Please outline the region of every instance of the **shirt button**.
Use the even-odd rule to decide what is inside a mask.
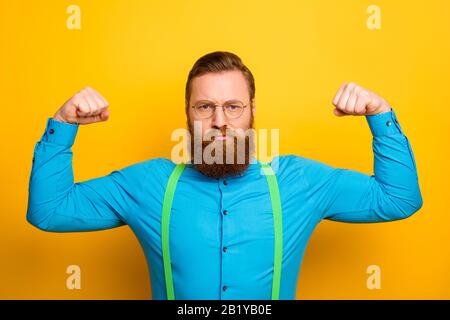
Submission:
[[[228,288],[228,286],[224,285],[222,289],[224,290],[222,291],[226,291]]]
[[[54,133],[54,129],[53,128],[49,130],[49,133],[52,134]]]
[[[227,247],[223,247],[223,252],[227,252],[228,247],[227,249]]]
[[[227,180],[223,180],[223,184],[225,185],[229,185],[228,184]]]
[[[225,215],[229,214],[228,213],[228,210],[224,210],[223,213]]]
[[[391,121],[387,121],[386,124],[387,126],[391,126]]]

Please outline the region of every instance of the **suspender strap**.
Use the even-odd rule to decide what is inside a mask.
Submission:
[[[162,248],[164,271],[166,287],[167,299],[170,300],[175,300],[172,272],[170,255],[169,240],[169,231],[170,217],[173,199],[176,187],[178,180],[185,168],[185,164],[182,163],[177,165],[170,175],[167,186],[165,192],[162,212],[161,229],[162,227],[161,234]]]
[[[272,205],[274,228],[274,235],[275,239],[274,244],[274,266],[272,286],[272,300],[279,300],[280,285],[281,279],[282,255],[283,250],[282,227],[282,213],[280,197],[278,185],[276,176],[271,166],[266,163],[259,161],[266,178],[269,188],[271,201]]]
[[[268,184],[272,206],[274,226],[274,265],[271,300],[278,300],[279,297],[281,277],[282,257],[283,246],[282,233],[282,211],[278,185],[275,173],[269,164],[259,161]],[[178,164],[172,172],[169,178],[165,193],[162,211],[161,230],[161,234],[163,261],[167,298],[169,300],[175,300],[172,272],[170,255],[169,240],[169,229],[171,209],[176,186],[179,178],[185,168],[185,164]]]

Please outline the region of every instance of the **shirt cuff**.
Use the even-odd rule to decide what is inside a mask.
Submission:
[[[366,116],[366,119],[370,128],[371,132],[373,136],[384,136],[398,134],[403,134],[403,132],[398,121],[393,108],[391,108],[391,111],[389,111],[373,115]]]
[[[79,124],[71,124],[59,121],[52,118],[48,118],[47,122],[46,129],[40,141],[46,142],[53,143],[60,145],[71,147],[74,143],[76,136],[78,130]]]

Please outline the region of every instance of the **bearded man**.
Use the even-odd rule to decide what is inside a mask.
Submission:
[[[392,221],[407,218],[421,208],[422,200],[413,152],[392,108],[382,97],[354,83],[345,83],[339,88],[333,101],[335,116],[365,116],[373,138],[374,176],[349,169],[335,168],[319,161],[292,154],[277,156],[269,163],[257,160],[254,154],[254,136],[247,134],[252,128],[256,110],[254,77],[238,56],[232,53],[219,51],[204,55],[193,66],[186,83],[185,108],[190,136],[190,161],[178,164],[167,158],[149,159],[112,172],[108,175],[74,184],[72,164],[72,148],[79,126],[108,120],[109,114],[108,101],[98,92],[88,86],[73,96],[48,120],[44,134],[35,147],[29,189],[27,220],[39,229],[52,232],[73,232],[101,230],[128,225],[136,235],[145,253],[150,273],[153,299],[295,299],[298,274],[307,242],[318,223],[325,219],[334,221],[367,223]],[[280,106],[273,106],[273,112],[284,112]]]

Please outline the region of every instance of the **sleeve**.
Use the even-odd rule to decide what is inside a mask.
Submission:
[[[410,143],[401,128],[393,109],[391,111],[369,116],[365,116],[373,136],[372,145],[374,160],[374,175],[369,175],[353,170],[341,168],[335,168],[323,163],[313,160],[305,160],[304,168],[312,182],[311,191],[321,218],[336,221],[355,223],[383,222],[403,219],[410,216],[422,207],[422,198],[419,186],[415,159]]]
[[[47,122],[46,129],[41,139],[35,146],[29,185],[29,190],[27,213],[27,221],[41,230],[55,232],[69,232],[102,230],[121,226],[127,224],[127,214],[137,203],[141,187],[138,182],[144,180],[139,178],[145,170],[142,162],[112,172],[105,176],[81,182],[74,183],[71,148],[74,142],[79,125],[65,123],[49,118]]]

